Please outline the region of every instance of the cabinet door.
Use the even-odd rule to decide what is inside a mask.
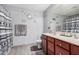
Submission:
[[[42,39],[42,48],[44,53],[46,53],[46,40],[44,39]]]
[[[69,52],[66,50],[58,46],[56,46],[55,50],[55,54],[58,55],[69,55]]]
[[[74,55],[79,55],[79,47],[74,45],[71,45],[71,54]]]
[[[48,53],[49,55],[51,50],[51,54],[54,54],[54,44],[49,41],[48,42]]]
[[[42,35],[42,39],[41,37],[42,41],[42,48],[44,53],[47,54],[47,40],[45,39],[47,39],[45,35]]]

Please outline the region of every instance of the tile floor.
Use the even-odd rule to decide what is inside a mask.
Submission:
[[[43,55],[43,51],[42,50],[36,51],[31,51],[31,50],[30,46],[31,47],[36,44],[31,44],[29,45],[24,45],[12,47],[12,49],[10,51],[8,55]],[[36,54],[38,53],[36,52],[42,52],[40,53]]]

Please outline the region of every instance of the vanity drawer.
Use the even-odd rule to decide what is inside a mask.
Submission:
[[[69,55],[69,52],[66,50],[58,46],[56,46],[55,50],[55,54],[58,55]]]
[[[52,42],[53,44],[54,42],[54,38],[50,37],[48,37],[48,41]]]
[[[49,41],[48,42],[48,50],[51,50],[49,51],[54,52],[54,44]]]
[[[67,50],[70,50],[69,47],[70,44],[68,43],[57,39],[56,41],[55,39],[55,45],[59,46]]]

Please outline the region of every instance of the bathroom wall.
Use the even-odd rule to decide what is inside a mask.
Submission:
[[[15,46],[20,45],[24,45],[32,43],[36,43],[37,40],[41,38],[40,37],[43,32],[43,19],[42,12],[37,12],[27,9],[20,8],[8,5],[7,6],[8,9],[11,14],[13,26],[13,44]],[[14,35],[15,29],[14,30],[15,27],[14,26],[17,24],[26,24],[27,26],[27,35],[25,36],[16,36]],[[32,15],[32,19],[28,19],[27,14],[31,14]]]
[[[64,18],[64,16],[53,13],[55,10],[56,9],[52,10],[54,9],[52,8],[56,6],[52,5],[50,6],[49,6],[47,10],[45,10],[43,14],[44,18],[44,27],[43,25],[44,29],[43,32],[48,32],[53,33],[59,30],[60,32],[62,29],[62,22]],[[58,29],[59,26],[60,29]]]

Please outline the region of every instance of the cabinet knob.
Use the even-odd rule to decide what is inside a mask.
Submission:
[[[60,46],[62,45],[60,44],[59,44]]]

